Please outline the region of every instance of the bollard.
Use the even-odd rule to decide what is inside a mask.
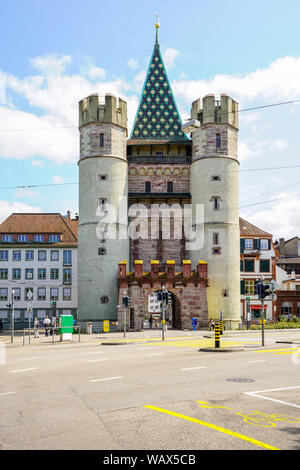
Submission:
[[[223,325],[223,320],[220,320],[219,324],[220,322],[220,335],[223,335],[223,328],[224,330]]]
[[[216,323],[215,326],[215,348],[220,348],[220,328],[219,323]]]

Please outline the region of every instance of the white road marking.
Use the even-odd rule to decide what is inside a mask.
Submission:
[[[15,392],[3,392],[5,393],[0,393],[0,396],[5,396],[8,395],[17,393]]]
[[[161,352],[157,352],[159,353],[152,353],[145,355],[148,356],[155,356],[162,355],[165,353]]]
[[[105,351],[91,351],[89,352],[85,352],[82,354],[101,354]],[[79,352],[81,352],[80,350]]]
[[[22,361],[34,359],[41,359],[38,357],[28,357],[24,358],[16,359],[16,361]]]
[[[248,363],[253,363],[266,362],[266,360],[256,360],[252,361],[248,361]]]
[[[90,382],[94,382],[105,381],[110,380],[121,379],[122,377],[123,376],[119,376],[115,377],[106,378],[98,379],[94,379],[90,380]]]
[[[34,367],[36,368],[31,368],[16,370],[11,371],[11,373],[15,373],[29,371],[38,369],[38,367]]]
[[[198,366],[200,367],[185,368],[179,369],[183,371],[190,370],[203,369],[207,367],[205,366]]]
[[[287,387],[272,389],[263,390],[250,392],[244,392],[244,394],[258,398],[264,399],[272,401],[290,406],[298,408],[300,408],[300,405],[298,405],[284,401],[272,398],[259,395],[259,394],[263,393],[274,392],[279,391],[296,389],[300,388],[300,386],[293,386],[291,387]]]
[[[101,358],[99,359],[89,360],[86,362],[90,363],[99,362],[111,360],[108,358]]]

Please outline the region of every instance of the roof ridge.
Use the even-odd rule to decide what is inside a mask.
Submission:
[[[245,219],[244,219],[241,217],[239,217],[240,227],[243,222],[254,228],[254,232],[256,230],[266,235],[266,236],[270,236],[273,237],[273,235],[268,232],[264,231],[266,230],[261,229],[250,222],[249,222]]]

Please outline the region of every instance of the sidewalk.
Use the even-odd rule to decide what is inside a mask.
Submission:
[[[74,334],[72,341],[60,341],[60,335],[54,335],[54,344],[77,344],[101,343],[105,342],[114,343],[122,343],[127,344],[139,342],[156,342],[162,340],[162,333],[161,329],[148,329],[140,332],[127,332],[124,339],[124,332],[104,333],[81,334],[79,339],[79,334]],[[174,330],[170,329],[165,332],[165,340],[172,339],[182,340],[196,338],[194,339],[210,338],[214,339],[214,331],[204,330],[199,330],[195,331],[189,330]],[[11,343],[11,336],[9,331],[5,331],[0,334],[0,341],[4,342],[7,347],[23,347],[23,331],[15,331],[13,343]],[[53,342],[53,336],[45,336],[44,331],[41,329],[39,338],[35,338],[32,329],[30,339],[30,345],[51,345]],[[225,330],[222,337],[234,337],[237,335],[260,334],[262,330]],[[299,342],[300,340],[300,329],[273,329],[271,330],[265,330],[265,334],[270,335],[273,333],[288,333],[295,332],[299,333]],[[26,331],[25,342],[25,348],[29,343],[28,331]]]

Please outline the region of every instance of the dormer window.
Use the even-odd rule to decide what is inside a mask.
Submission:
[[[35,234],[34,237],[34,242],[39,243],[44,242],[44,235],[40,234]]]
[[[14,240],[13,239],[12,235],[2,235],[2,242],[6,243],[10,243]]]
[[[18,235],[18,242],[24,243],[22,242],[28,242],[28,235],[21,234],[23,235]]]
[[[61,241],[60,240],[60,235],[58,234],[50,234],[49,237],[49,242],[53,243]]]

